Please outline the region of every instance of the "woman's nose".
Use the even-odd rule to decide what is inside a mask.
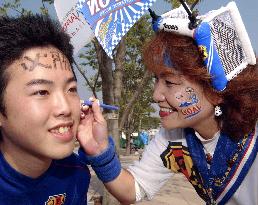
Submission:
[[[156,103],[161,102],[165,100],[165,95],[164,97],[162,86],[159,84],[157,84],[154,86],[153,99]]]

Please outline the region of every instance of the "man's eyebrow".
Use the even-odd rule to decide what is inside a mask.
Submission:
[[[68,84],[72,82],[77,82],[76,78],[74,76],[69,78],[66,80],[67,85]]]
[[[26,86],[40,85],[45,84],[50,85],[54,84],[54,82],[49,80],[43,79],[34,79],[32,80],[27,83],[26,82]]]
[[[49,80],[43,79],[34,79],[32,80],[27,83],[26,82],[26,86],[41,85],[45,84],[46,85],[53,85],[54,83],[54,82]],[[66,80],[66,84],[68,84],[72,82],[77,82],[77,81],[75,77],[71,77]]]

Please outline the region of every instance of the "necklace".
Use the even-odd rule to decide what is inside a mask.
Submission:
[[[206,153],[206,160],[209,165],[211,165],[212,160],[213,158],[211,154],[210,153]]]

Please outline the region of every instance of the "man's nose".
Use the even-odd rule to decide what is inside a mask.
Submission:
[[[59,94],[55,96],[54,101],[54,115],[58,117],[59,116],[69,116],[71,113],[71,108],[68,97],[63,94]]]

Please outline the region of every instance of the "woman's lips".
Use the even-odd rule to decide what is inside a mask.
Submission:
[[[160,109],[159,113],[160,117],[165,117],[171,114],[176,111],[178,111],[174,108],[160,108]]]
[[[160,118],[161,117],[165,117],[171,114],[172,112],[159,111]]]

